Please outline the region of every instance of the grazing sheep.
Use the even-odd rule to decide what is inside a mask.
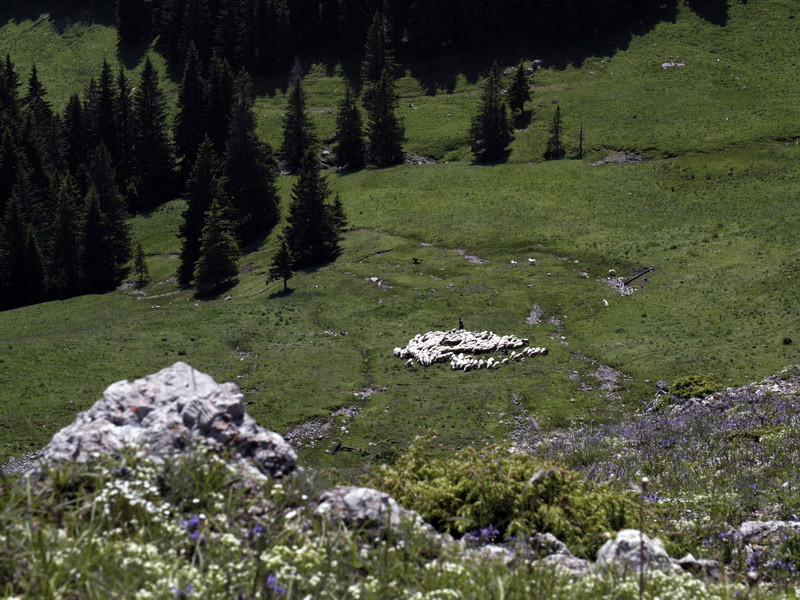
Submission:
[[[512,266],[516,267],[518,263],[516,262],[518,261],[512,260],[510,262],[511,266]]]
[[[405,364],[406,367],[410,367],[414,366],[414,360],[412,359],[408,359]]]
[[[530,266],[536,266],[537,262],[535,258],[528,258],[528,262]]]
[[[615,269],[609,269],[608,274],[611,277],[613,277],[617,275],[617,273]]]

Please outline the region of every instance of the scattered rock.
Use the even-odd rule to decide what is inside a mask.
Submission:
[[[738,531],[742,538],[742,541],[748,544],[752,544],[763,545],[763,544],[778,541],[782,534],[800,534],[800,522],[796,521],[746,521],[739,526]]]
[[[632,529],[625,529],[618,532],[615,539],[610,539],[599,549],[596,563],[598,567],[610,567],[615,566],[623,571],[632,572],[637,572],[642,568],[671,568],[671,560],[659,538],[651,538],[638,530]]]
[[[424,527],[433,533],[432,527],[424,523],[419,514],[414,511],[402,508],[390,495],[370,488],[350,486],[338,486],[322,493],[317,500],[316,514],[324,517],[353,529],[366,528],[382,532],[397,531],[403,522],[407,521]]]
[[[597,161],[590,163],[590,166],[599,166],[609,164],[621,165],[639,162],[645,160],[645,156],[635,152],[621,151],[613,151],[603,158]]]
[[[526,323],[532,325],[537,325],[541,323],[542,312],[542,308],[538,304],[534,304],[528,316],[525,320]]]
[[[253,478],[280,477],[294,471],[297,456],[294,451],[281,436],[258,425],[253,418],[246,414],[242,394],[234,383],[217,384],[211,377],[180,361],[172,366],[133,382],[125,380],[112,384],[89,410],[78,414],[74,422],[57,433],[37,457],[40,464],[28,473],[41,472],[41,465],[55,465],[67,462],[85,463],[102,455],[114,455],[127,447],[137,447],[141,453],[158,462],[181,453],[195,444],[200,443],[226,454],[235,465]]]

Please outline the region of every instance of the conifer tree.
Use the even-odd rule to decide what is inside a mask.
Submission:
[[[473,118],[469,134],[472,153],[478,162],[489,162],[498,160],[503,156],[513,137],[513,128],[508,116],[506,106],[500,95],[500,69],[496,61],[492,67],[483,88],[479,112]]]
[[[0,125],[4,122],[8,125],[15,123],[18,117],[19,109],[18,89],[21,85],[19,77],[11,60],[10,54],[6,54],[4,63],[0,64]]]
[[[389,76],[393,81],[396,66],[389,38],[387,21],[385,17],[380,11],[376,11],[368,31],[365,47],[365,56],[361,66],[361,73],[362,81],[365,87],[364,104],[368,111],[376,99],[377,92],[376,86],[383,76],[384,71],[388,72]]]
[[[240,10],[241,2],[238,0],[219,0],[219,7],[217,13],[217,21],[214,34],[215,47],[220,56],[233,65],[237,65],[237,48],[239,40],[240,26]]]
[[[80,167],[86,159],[88,144],[83,116],[83,108],[78,94],[73,94],[69,99],[64,113],[63,126],[64,132],[66,165],[70,172],[73,176],[77,175]]]
[[[404,158],[402,145],[405,140],[405,132],[402,124],[395,114],[397,102],[394,80],[385,68],[380,78],[372,89],[371,102],[367,107],[368,117],[368,125],[367,160],[369,164],[381,167],[402,163]]]
[[[363,128],[361,115],[356,103],[356,99],[349,85],[345,82],[345,90],[342,102],[339,106],[336,121],[336,144],[333,149],[334,159],[337,166],[343,169],[358,169],[364,167],[366,160],[366,148],[363,136]]]
[[[150,276],[143,249],[141,243],[138,241],[134,255],[134,272],[136,276],[136,288],[143,288],[150,280]]]
[[[280,149],[280,156],[286,164],[287,170],[291,173],[296,173],[306,152],[316,144],[316,137],[313,130],[313,125],[306,109],[306,95],[302,85],[302,79],[298,76],[289,92],[286,111],[284,117],[283,143]]]
[[[38,303],[44,299],[46,286],[45,274],[41,250],[32,226],[28,226],[26,232],[23,259],[26,281],[25,286],[19,290],[20,294],[20,299],[23,305],[28,305]]]
[[[94,189],[97,196],[105,219],[106,235],[110,243],[111,259],[119,275],[131,256],[130,226],[127,221],[128,215],[125,201],[118,189],[110,154],[102,143],[93,151],[89,175],[89,184]]]
[[[223,171],[227,180],[226,189],[236,213],[237,221],[236,225],[239,238],[245,244],[258,236],[266,234],[279,219],[278,207],[279,201],[275,184],[276,172],[271,150],[255,133],[255,119],[252,106],[252,84],[246,72],[241,71],[237,77]]]
[[[16,195],[12,195],[0,222],[0,309],[8,309],[24,305],[26,301],[25,290],[29,283],[28,278],[26,261],[26,249],[27,227],[23,209]]]
[[[207,60],[210,53],[212,34],[211,24],[212,19],[207,0],[187,0],[182,21],[182,27],[179,51],[185,62],[188,58],[188,54],[190,50],[190,46],[194,46],[198,56]]]
[[[79,294],[80,286],[78,228],[76,214],[78,195],[74,183],[69,175],[61,177],[57,194],[57,220],[54,240],[51,252],[51,271],[50,284],[53,295],[58,298],[66,298]]]
[[[19,156],[19,150],[10,127],[0,128],[0,217],[4,214],[7,200],[10,196],[17,175]]]
[[[194,44],[190,42],[186,55],[183,77],[178,96],[178,103],[174,126],[175,153],[180,162],[181,181],[185,181],[196,160],[198,148],[205,137],[202,126],[204,114],[204,88],[200,75],[200,59]]]
[[[519,113],[523,111],[525,103],[531,101],[529,82],[523,66],[521,63],[516,70],[509,91],[509,106],[514,113]]]
[[[289,30],[289,13],[287,0],[260,0],[256,16],[257,54],[255,58],[256,62],[253,66],[258,72],[271,72],[288,62],[290,45]]]
[[[339,253],[339,224],[332,216],[331,208],[326,204],[330,192],[326,180],[322,177],[319,163],[313,151],[308,150],[304,156],[299,173],[298,179],[292,189],[290,209],[284,234],[293,260],[294,268],[306,268],[333,260]]]
[[[87,293],[101,293],[112,289],[118,284],[117,265],[115,264],[113,244],[108,234],[108,227],[106,218],[100,206],[100,199],[97,191],[94,186],[90,187],[85,200],[85,213],[81,231],[80,262],[80,269],[82,276],[82,292]]]
[[[284,291],[288,291],[288,281],[293,275],[293,260],[287,242],[285,238],[281,238],[281,242],[278,250],[273,259],[269,269],[268,283],[282,278],[284,286]]]
[[[114,77],[109,63],[104,59],[99,77],[90,94],[87,94],[85,112],[84,123],[88,131],[89,143],[89,148],[96,148],[101,142],[108,149],[116,148],[116,133],[115,86]]]
[[[204,218],[204,225],[202,231],[200,253],[196,266],[194,277],[199,292],[204,293],[212,291],[222,284],[234,280],[238,275],[238,268],[239,246],[236,239],[234,224],[228,218],[231,209],[225,205],[224,200],[215,199],[212,203]]]
[[[26,96],[23,98],[22,103],[28,114],[32,116],[34,124],[37,127],[48,124],[52,116],[52,108],[49,102],[45,99],[46,94],[45,90],[38,78],[38,71],[34,62],[29,76]]]
[[[122,66],[120,66],[116,80],[115,112],[116,128],[116,144],[112,151],[118,182],[123,194],[130,199],[134,196],[137,185],[134,181],[135,175],[135,149],[136,141],[133,102],[133,90]]]
[[[224,181],[221,177],[219,159],[208,137],[199,147],[195,164],[187,183],[186,198],[187,206],[183,213],[183,222],[179,230],[179,237],[183,239],[180,254],[180,265],[178,271],[178,280],[182,285],[188,286],[192,280],[195,268],[200,252],[201,237],[204,217],[214,199],[223,197],[226,193],[224,189]]]
[[[560,106],[557,106],[551,126],[550,132],[544,157],[547,160],[556,160],[563,159],[565,155],[565,150],[561,138],[561,131],[562,123],[561,119]]]
[[[204,117],[205,131],[213,143],[215,151],[221,154],[225,152],[226,141],[228,137],[231,112],[233,104],[233,76],[228,61],[216,53],[210,62],[208,75],[205,88],[205,113]]]
[[[173,180],[174,164],[172,148],[168,135],[165,102],[159,88],[159,77],[148,56],[141,73],[141,79],[134,96],[135,155],[136,171],[141,184],[138,201],[140,208],[150,208],[171,197],[173,192]]]
[[[147,7],[146,0],[117,0],[116,7],[116,20],[117,28],[120,40],[123,44],[134,44],[144,40],[150,35],[150,21]]]

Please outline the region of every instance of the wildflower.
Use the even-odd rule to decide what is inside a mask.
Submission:
[[[193,585],[189,582],[183,590],[179,587],[173,586],[170,588],[177,598],[185,598],[194,593]]]
[[[274,574],[270,574],[267,578],[266,583],[266,587],[273,592],[278,595],[284,595],[286,591],[284,587],[278,584],[277,578]]]

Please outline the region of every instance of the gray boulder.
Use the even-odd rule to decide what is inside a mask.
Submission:
[[[800,533],[800,522],[796,521],[745,521],[739,526],[738,531],[744,543],[760,545],[776,541],[783,534],[796,534]]]
[[[598,567],[608,567],[615,566],[621,570],[638,572],[640,568],[660,568],[667,569],[671,568],[671,560],[659,538],[651,538],[636,529],[625,529],[618,532],[615,539],[608,540],[599,550],[596,563]]]
[[[574,556],[565,544],[558,539],[551,533],[540,533],[538,532],[527,539],[527,545],[535,556],[542,557],[537,561],[541,564],[552,565],[559,569],[564,570],[572,574],[583,574],[588,572],[591,567],[591,563],[587,560],[579,558]]]
[[[246,414],[240,391],[234,383],[218,384],[209,376],[180,361],[172,366],[133,382],[125,380],[112,384],[89,410],[78,414],[74,422],[57,433],[37,457],[41,465],[56,465],[71,461],[83,463],[102,455],[115,455],[127,447],[136,447],[143,454],[158,462],[181,453],[200,443],[223,453],[245,473],[257,479],[285,476],[295,468],[296,454],[281,436],[258,425],[253,418]],[[33,469],[30,473],[42,472],[40,466]]]
[[[394,498],[387,494],[370,488],[350,486],[339,486],[321,493],[316,502],[316,514],[344,524],[348,528],[365,528],[384,532],[389,531],[397,531],[405,520],[433,532],[433,528],[424,522],[417,512],[401,507]]]

